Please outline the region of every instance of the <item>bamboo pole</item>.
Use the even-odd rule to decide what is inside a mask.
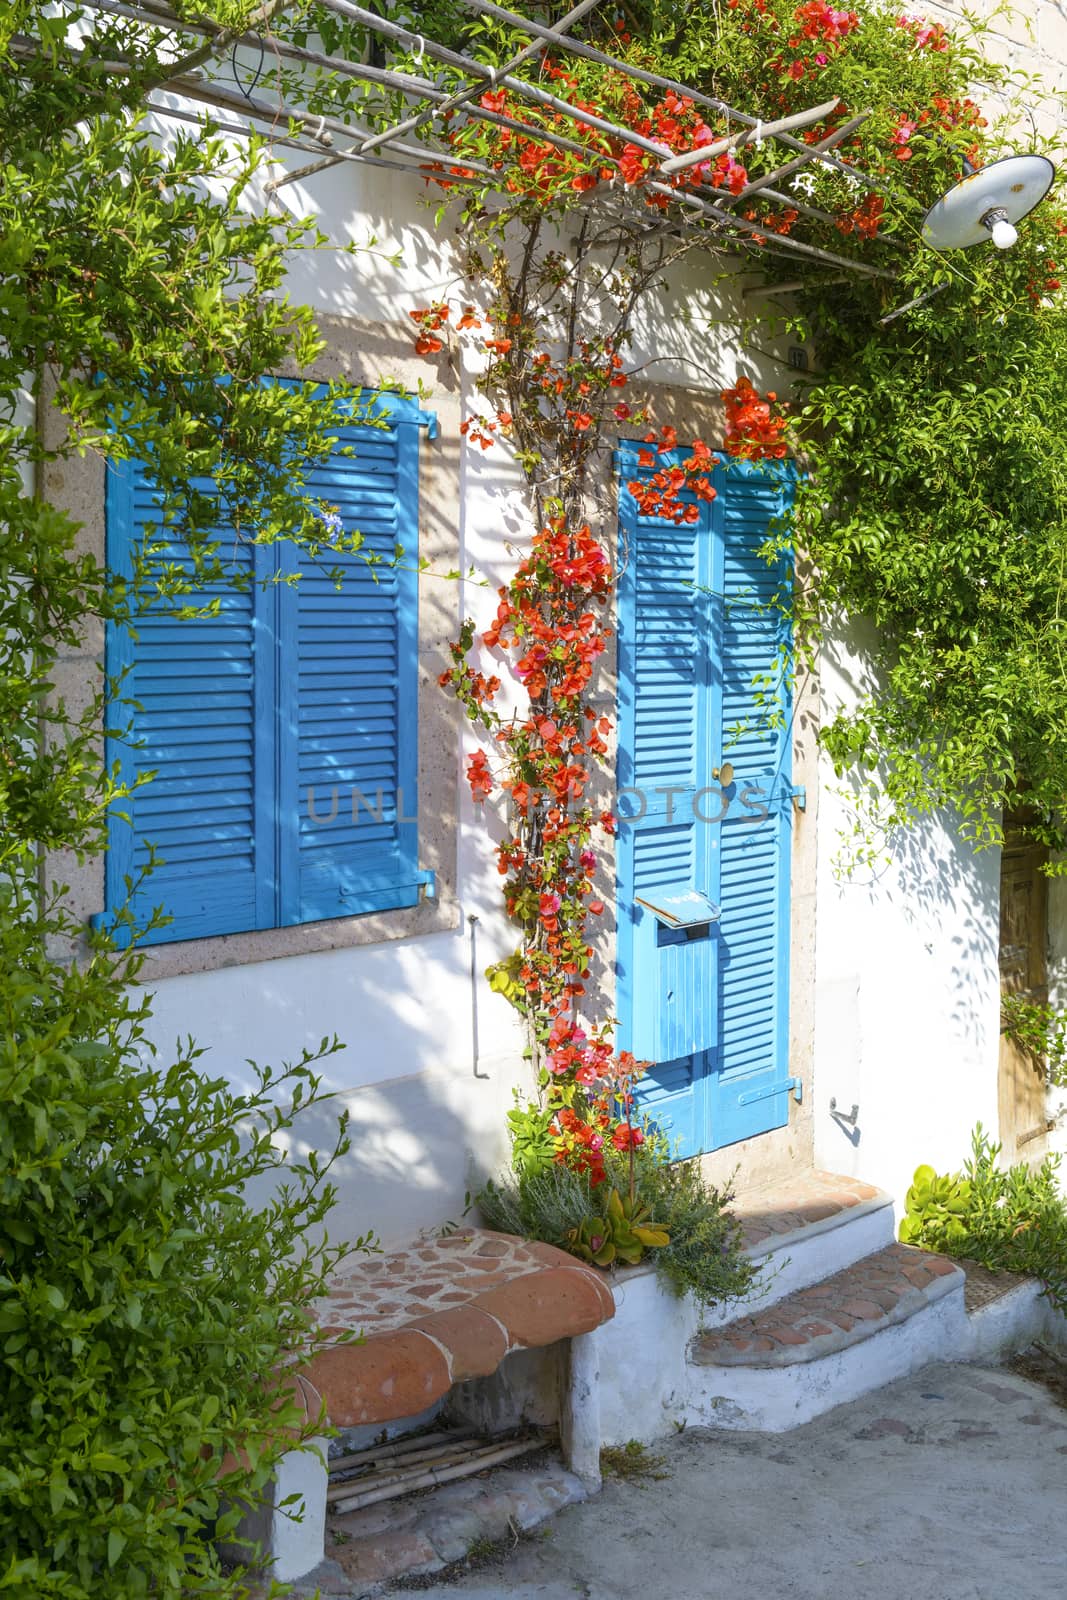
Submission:
[[[344,1477],[374,1469],[387,1462],[395,1463],[394,1471],[407,1467],[411,1462],[440,1459],[456,1452],[483,1448],[487,1442],[474,1428],[440,1432],[390,1443],[336,1459],[329,1463],[330,1486],[327,1497],[338,1498],[351,1490],[352,1483],[339,1481]]]
[[[892,322],[909,311],[917,308],[938,295],[950,286],[950,281],[945,281],[929,290],[920,294],[879,319],[879,326],[885,326]]]
[[[762,126],[759,119],[680,82],[645,71],[484,0],[462,0],[469,9],[494,17],[581,57],[615,68],[635,81],[674,92],[745,125],[744,142],[759,136],[761,131],[805,155],[809,148],[783,129],[788,119]],[[271,38],[271,48],[284,59],[301,60],[328,70],[441,101],[450,98],[427,80],[394,70],[386,70]],[[324,0],[326,7],[360,22],[369,29],[410,47],[422,46],[426,53],[470,76],[478,64],[370,12]],[[204,20],[185,21],[165,6],[146,0],[137,5],[124,4],[122,0],[85,0],[91,8],[145,22],[148,26],[168,26],[175,30],[204,33],[220,31]],[[874,189],[890,193],[890,185],[826,153],[824,162]],[[261,35],[246,32],[234,39],[238,43],[262,43]],[[490,81],[493,68],[482,68],[481,81]],[[815,113],[798,113],[805,121]],[[554,142],[541,130],[537,130],[549,142]],[[519,93],[528,87],[519,82]],[[483,113],[480,120],[494,120]],[[742,136],[728,136],[732,143]]]
[[[401,43],[424,46],[427,54],[470,75],[474,71],[482,83],[496,77],[521,95],[526,95],[573,119],[662,157],[661,147],[629,130],[577,110],[566,102],[489,67],[451,51],[355,5],[349,0],[322,0],[327,7]],[[257,117],[274,125],[283,117],[292,117],[317,142],[330,148],[334,131],[351,138],[352,126],[338,118],[314,117],[289,107],[270,108],[196,79],[191,86],[177,82],[167,84],[198,100]],[[272,40],[281,53],[322,67],[444,102],[450,98],[428,81],[398,72],[382,70]],[[838,167],[860,181],[868,182],[864,174],[834,159],[826,149],[800,144],[784,132],[773,136],[800,149],[802,159],[754,183],[745,194],[760,187],[769,201],[828,220],[833,219],[802,202],[768,189],[771,182],[817,158]],[[617,165],[613,158],[565,136],[480,107],[467,106],[468,114],[583,157]],[[758,129],[758,120],[670,80],[643,73],[592,50],[591,55],[642,81],[653,81],[746,122],[751,130]],[[872,276],[893,276],[784,236],[776,236],[788,251],[805,254]],[[122,4],[122,0],[88,0],[96,8],[132,15],[154,26],[158,20],[183,27],[181,20],[164,8],[147,13]],[[494,178],[492,170],[447,150],[413,149],[396,146],[398,152],[429,161],[452,161]],[[297,173],[285,175],[266,186],[271,193],[289,182],[334,164],[336,160],[359,159],[359,151],[332,152],[329,157]],[[467,4],[549,39],[553,30],[542,29],[483,0],[463,0]],[[763,230],[710,205],[704,213],[741,232],[759,235]],[[653,190],[692,207],[693,197],[653,183]],[[562,48],[575,48],[578,54],[589,55],[590,49],[577,49],[578,41],[559,39]],[[731,201],[741,197],[727,196],[720,191],[706,191]],[[253,42],[258,36],[245,34],[237,42]]]
[[[203,45],[196,48],[169,65],[164,74],[154,77],[150,86],[158,87],[176,77],[182,77],[207,61],[236,40],[240,32],[255,32],[258,27],[268,26],[276,14],[290,4],[292,0],[266,0],[249,16],[247,26],[239,30],[223,28]]]
[[[720,139],[711,144],[672,157],[663,163],[660,170],[666,174],[674,173],[748,143],[776,137],[778,133],[818,122],[833,112],[840,103],[839,96],[819,106],[772,122],[757,125]]]
[[[770,185],[784,180],[809,163],[822,157],[826,151],[841,143],[859,128],[870,117],[871,112],[867,111],[857,115],[818,143],[807,148],[807,153],[769,174],[756,178],[741,191],[736,198],[739,203]]]
[[[773,234],[773,241],[776,248],[803,255],[868,276],[895,279],[896,273],[862,263],[792,238],[787,235]],[[652,192],[661,193],[715,218],[740,232],[766,239],[769,231],[767,225],[759,225],[725,211],[684,191],[679,191],[653,181],[648,186]]]
[[[390,1459],[449,1440],[460,1442],[477,1435],[477,1430],[473,1428],[451,1430],[442,1430],[425,1434],[417,1434],[370,1446],[363,1450],[336,1457],[328,1463],[330,1476],[381,1459]]]
[[[490,1449],[480,1456],[473,1456],[461,1463],[450,1467],[430,1469],[407,1479],[401,1483],[393,1483],[377,1489],[368,1490],[336,1503],[333,1508],[334,1515],[342,1515],[419,1489],[430,1488],[476,1473],[542,1447],[551,1440],[548,1434]]]
[[[758,285],[742,290],[742,300],[747,301],[790,294],[802,291],[810,287],[813,280],[798,279],[785,282]],[[846,282],[847,278],[842,274],[831,277],[819,278],[819,284],[824,287]]]
[[[419,158],[420,164],[374,156],[356,156],[347,151],[337,152],[338,162],[360,161],[371,166],[410,174],[424,180],[431,175],[426,170],[427,160],[437,163],[439,159],[434,151],[417,151],[405,146],[394,147],[399,154],[408,153]],[[150,100],[146,102],[147,108],[164,118],[181,120],[202,128],[208,128],[210,113],[199,114]],[[299,139],[273,131],[270,142],[309,155],[314,153],[313,147]],[[253,134],[251,120],[263,120],[253,117],[248,124],[211,121],[218,131],[246,138]],[[451,184],[477,183],[477,177],[467,178],[450,175],[447,181]],[[488,169],[483,169],[487,175],[494,176]]]
[[[636,146],[661,159],[663,154],[661,145],[615,123],[579,108],[539,87],[492,68],[471,58],[463,57],[395,23],[389,22],[347,0],[321,0],[328,9],[404,43],[423,48],[425,53],[495,86],[499,84],[579,124]],[[599,154],[594,150],[587,150],[591,158]]]
[[[615,69],[634,80],[655,88],[673,92],[753,129],[758,126],[760,119],[677,81],[642,69],[598,50],[580,41],[570,39],[559,41],[560,47],[578,56]],[[554,41],[551,29],[494,4],[491,0],[461,0],[466,8],[508,23],[517,29]],[[869,187],[887,193],[892,193],[890,185],[849,166],[831,155],[826,159],[833,165],[855,177]],[[788,147],[802,152],[808,148],[788,132],[781,132],[773,137]]]
[[[422,109],[395,126],[369,136],[348,153],[353,156],[363,156],[369,151],[423,125],[431,118],[441,117],[465,104],[481,90],[483,79],[451,95],[434,96],[436,106]],[[527,46],[501,69],[491,69],[502,77],[547,48],[545,41],[536,40]],[[277,188],[315,174],[332,166],[341,157],[329,157],[289,174],[277,183]],[[580,0],[580,4],[567,14],[557,26],[563,32],[601,0]]]
[[[218,105],[241,114],[253,114],[259,120],[274,124],[291,121],[299,124],[311,140],[325,147],[330,147],[333,142],[332,128],[339,126],[347,132],[347,126],[333,118],[314,116],[283,105],[273,106],[235,91],[229,91],[206,80],[191,77],[170,79],[163,88],[199,102]]]
[[[327,1491],[327,1503],[331,1504],[366,1490],[408,1481],[413,1473],[421,1474],[432,1469],[453,1465],[471,1456],[485,1453],[486,1441],[476,1439],[467,1442],[439,1445],[420,1452],[412,1452],[394,1462],[389,1470],[373,1470],[330,1486]]]
[[[435,113],[424,110],[392,129],[385,129],[361,146],[361,150],[367,149],[405,133],[418,126],[431,115],[441,116],[463,104],[478,92],[479,84],[454,93],[438,106]],[[547,46],[547,41],[535,39],[500,69],[496,69],[502,78],[529,60],[543,53]],[[601,0],[580,0],[579,4],[567,13],[555,26],[561,36],[583,16],[601,2]]]

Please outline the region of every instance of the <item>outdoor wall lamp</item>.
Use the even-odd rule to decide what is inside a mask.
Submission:
[[[964,177],[927,212],[922,227],[923,240],[938,251],[968,248],[991,239],[997,249],[1006,250],[1016,242],[1018,235],[1014,224],[1035,208],[1049,191],[1055,176],[1054,164],[1044,156],[1029,154],[1004,158],[979,170],[964,161]]]

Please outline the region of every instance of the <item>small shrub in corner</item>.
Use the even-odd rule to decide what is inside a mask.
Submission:
[[[1049,1299],[1060,1311],[1067,1312],[1067,1205],[1058,1181],[1060,1156],[1048,1155],[1036,1170],[1023,1163],[1005,1169],[998,1163],[1002,1146],[992,1141],[979,1124],[972,1137],[972,1154],[960,1173],[939,1176],[929,1165],[918,1168],[906,1198],[906,1213],[899,1228],[902,1242],[976,1261],[993,1270],[1004,1270],[1039,1278]]]

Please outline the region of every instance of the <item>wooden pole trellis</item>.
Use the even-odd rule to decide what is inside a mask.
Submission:
[[[603,168],[619,168],[618,147],[629,145],[655,159],[641,189],[664,199],[687,232],[696,224],[706,231],[709,246],[743,250],[772,249],[865,276],[894,278],[890,269],[813,245],[737,212],[750,199],[824,223],[834,223],[832,214],[780,187],[811,162],[834,168],[865,188],[886,193],[888,186],[834,153],[865,119],[863,112],[812,144],[794,135],[834,116],[836,99],[769,123],[678,81],[643,70],[571,36],[570,31],[600,0],[581,0],[552,27],[487,0],[461,0],[465,8],[526,36],[528,41],[497,67],[466,55],[351,0],[320,0],[324,7],[410,56],[431,61],[460,81],[450,83],[401,68],[386,68],[276,37],[271,20],[286,7],[286,0],[264,0],[243,32],[226,29],[204,17],[186,21],[164,0],[85,0],[89,8],[175,37],[176,59],[150,86],[267,126],[278,144],[320,155],[314,162],[279,174],[268,187],[270,194],[343,162],[365,162],[430,178],[444,167],[465,169],[472,177],[450,170],[447,181],[505,187],[505,173],[457,152],[438,131],[454,118],[493,125]],[[676,94],[738,126],[700,149],[665,157],[663,146],[634,130],[566,100],[517,71],[550,49],[610,68],[640,86]],[[413,110],[383,128],[363,117],[320,115],[280,97],[275,105],[246,91],[234,71],[232,88],[211,71],[208,63],[238,46],[267,48],[277,60],[404,97],[414,103]],[[754,177],[739,194],[705,185],[673,186],[674,175],[733,151],[775,140],[791,157],[771,171]],[[623,189],[618,179],[593,200],[617,219]],[[487,88],[508,90],[506,112],[479,103]],[[196,121],[195,114],[150,100],[155,112]],[[107,61],[106,70],[122,72],[122,62]],[[203,38],[203,45],[188,49],[189,36]],[[542,126],[538,114],[546,114],[556,125]],[[529,107],[535,120],[525,120],[521,107]],[[244,131],[231,121],[225,131]]]

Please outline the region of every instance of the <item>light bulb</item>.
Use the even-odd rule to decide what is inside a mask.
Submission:
[[[1010,248],[1016,243],[1018,236],[1017,230],[1005,217],[993,222],[991,229],[991,235],[994,246],[1000,250],[1006,250]]]

